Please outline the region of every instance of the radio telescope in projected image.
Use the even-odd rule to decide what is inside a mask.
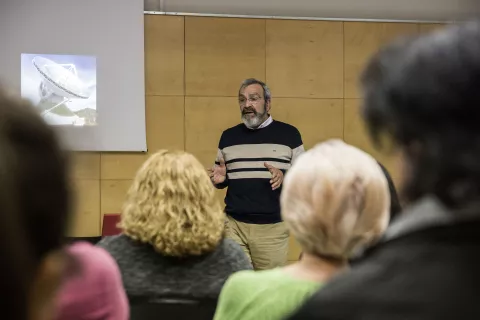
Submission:
[[[40,75],[41,79],[38,90],[40,98],[39,106],[41,109],[41,115],[45,116],[49,114],[65,117],[73,119],[71,124],[81,126],[85,125],[86,120],[91,120],[87,122],[96,122],[96,118],[88,119],[89,112],[85,108],[78,110],[72,110],[68,105],[79,100],[86,100],[90,98],[92,92],[91,88],[84,83],[78,76],[75,64],[59,64],[51,60],[41,56],[35,56],[32,60],[33,65]],[[83,115],[80,118],[79,114]]]

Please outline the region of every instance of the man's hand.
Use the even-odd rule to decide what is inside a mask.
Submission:
[[[220,159],[220,164],[218,165],[215,164],[211,169],[207,169],[207,172],[213,184],[218,184],[223,183],[226,179],[226,168],[224,159]]]
[[[272,166],[265,162],[264,165],[269,171],[272,175],[272,179],[270,181],[272,188],[272,190],[274,190],[278,189],[281,185],[283,181],[284,176],[282,171],[279,169]]]

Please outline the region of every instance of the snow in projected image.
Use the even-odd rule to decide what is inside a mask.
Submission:
[[[37,108],[48,124],[56,125],[93,126],[97,124],[96,86],[96,58],[89,56],[65,55],[39,54],[21,54],[21,95],[32,102]]]

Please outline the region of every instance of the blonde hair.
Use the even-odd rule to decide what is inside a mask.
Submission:
[[[281,197],[282,217],[304,251],[312,254],[339,259],[347,259],[357,250],[378,240],[385,230],[389,220],[390,195],[387,181],[380,166],[371,156],[360,150],[339,140],[331,140],[318,145],[301,155],[286,175]]]
[[[120,225],[126,235],[139,242],[151,244],[159,253],[169,256],[181,257],[195,255],[200,255],[214,250],[221,240],[224,234],[225,216],[216,198],[214,189],[205,170],[198,160],[191,154],[181,151],[174,151],[160,150],[149,158],[139,170],[128,192],[123,208]]]

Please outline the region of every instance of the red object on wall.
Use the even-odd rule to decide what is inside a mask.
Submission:
[[[117,227],[117,225],[120,221],[120,214],[105,214],[103,217],[102,237],[116,235],[121,233],[121,229]]]

